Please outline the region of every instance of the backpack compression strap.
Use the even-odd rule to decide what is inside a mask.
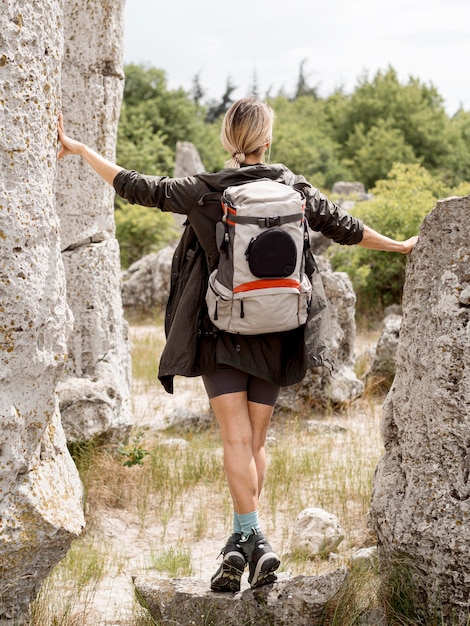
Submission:
[[[288,223],[297,222],[301,222],[304,216],[303,213],[299,213],[285,216],[272,216],[266,217],[246,216],[236,215],[230,211],[230,215],[226,214],[225,219],[228,223],[249,224],[257,225],[261,228],[269,228],[282,225]]]

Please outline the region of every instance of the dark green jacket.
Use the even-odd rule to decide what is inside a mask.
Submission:
[[[301,176],[295,175],[282,164],[270,165],[261,164],[237,169],[229,169],[182,178],[154,177],[141,175],[133,171],[123,170],[114,179],[115,192],[130,202],[188,216],[187,225],[173,258],[170,295],[167,306],[165,327],[167,340],[160,362],[159,378],[167,391],[173,393],[173,376],[197,376],[211,371],[219,364],[230,365],[279,385],[286,386],[302,380],[308,368],[323,366],[333,369],[333,358],[331,354],[327,305],[322,282],[311,255],[308,271],[312,281],[313,297],[309,318],[305,326],[291,331],[252,336],[235,335],[222,332],[215,333],[207,315],[205,297],[209,272],[217,267],[219,255],[215,237],[215,226],[222,216],[220,197],[223,190],[230,185],[260,178],[267,178],[292,185],[303,192],[306,198],[306,215],[310,228],[341,244],[351,245],[361,242],[363,235],[363,223],[347,213],[331,202]]]

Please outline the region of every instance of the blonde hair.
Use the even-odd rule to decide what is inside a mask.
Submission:
[[[238,168],[246,161],[246,156],[257,152],[266,144],[271,142],[272,136],[272,128],[274,120],[274,113],[270,106],[254,97],[240,99],[233,103],[224,116],[221,133],[221,140],[223,147],[233,156],[225,164],[225,168]]]

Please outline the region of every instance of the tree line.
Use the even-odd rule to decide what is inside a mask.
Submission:
[[[413,77],[402,83],[391,66],[370,77],[366,73],[358,79],[354,91],[348,95],[340,88],[326,97],[320,97],[316,87],[309,84],[302,62],[294,94],[281,93],[267,97],[276,114],[270,161],[283,163],[297,173],[301,173],[315,186],[327,192],[337,180],[361,181],[374,195],[374,201],[356,205],[370,225],[395,238],[415,234],[424,215],[433,208],[436,199],[455,192],[468,193],[470,177],[470,112],[461,109],[452,117],[446,113],[443,99],[436,88]],[[149,174],[173,175],[176,141],[189,141],[195,144],[208,171],[220,170],[228,156],[220,145],[220,126],[223,115],[233,101],[234,86],[229,79],[220,100],[204,101],[205,91],[197,75],[193,80],[193,90],[169,89],[164,70],[150,66],[130,64],[125,66],[125,85],[117,142],[117,160],[120,165]],[[156,211],[132,207],[116,199],[116,222],[124,267],[144,254],[165,244],[174,234],[171,220]],[[358,291],[369,304],[373,301],[379,306],[399,297],[405,262],[394,272],[388,254],[379,268],[374,256],[374,273],[367,269],[368,251],[335,250],[330,254],[334,265],[349,272]],[[370,275],[387,273],[386,288],[380,289]],[[259,95],[255,76],[250,95]],[[386,209],[379,203],[386,197]]]

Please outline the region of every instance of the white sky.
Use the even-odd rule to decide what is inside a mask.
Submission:
[[[427,84],[432,83],[444,99],[447,112],[452,115],[461,106],[470,111],[470,0],[279,0],[239,0],[235,1],[219,0],[125,0],[125,40],[124,63],[148,63],[166,71],[170,88],[183,87],[191,90],[193,77],[199,73],[201,82],[207,91],[206,98],[218,98],[223,94],[228,76],[238,88],[234,93],[235,98],[248,95],[255,73],[262,97],[271,86],[273,96],[283,87],[289,93],[295,89],[301,61],[306,58],[305,71],[311,85],[318,85],[320,96],[328,96],[336,87],[343,86],[348,94],[353,90],[359,77],[366,71],[371,79],[378,69],[386,70],[389,64],[396,70],[401,81],[405,82],[412,76]]]

